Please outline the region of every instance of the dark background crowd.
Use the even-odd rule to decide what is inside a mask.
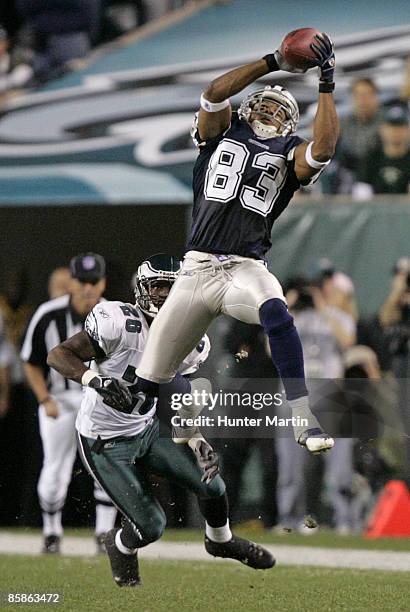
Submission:
[[[409,115],[410,87],[410,59],[408,59],[402,81],[402,86],[394,97],[385,102],[374,79],[366,77],[359,77],[352,81],[350,88],[349,112],[341,114],[341,132],[335,156],[319,183],[312,188],[303,191],[301,195],[346,195],[358,200],[370,200],[374,195],[387,194],[408,194],[410,181],[410,138]],[[315,111],[315,107],[309,111],[310,116]]]
[[[221,438],[213,441],[219,452],[230,498],[232,523],[255,521],[264,528],[290,528],[304,531],[303,518],[307,513],[342,534],[361,531],[383,485],[394,477],[410,482],[410,253],[403,253],[391,273],[391,288],[379,310],[363,318],[355,299],[355,288],[351,278],[328,261],[320,260],[307,277],[283,279],[286,296],[303,344],[307,377],[312,380],[342,381],[333,392],[347,409],[347,417],[334,432],[338,439],[334,451],[323,457],[312,457],[289,438]],[[27,89],[35,88],[81,65],[95,48],[114,43],[119,37],[188,3],[181,0],[8,0],[0,5],[0,104]],[[0,280],[0,525],[41,525],[36,488],[43,457],[38,427],[37,404],[24,379],[19,353],[27,323],[38,304],[29,303],[28,290],[35,280],[22,268],[10,266]],[[410,182],[410,129],[409,125],[410,59],[397,98],[386,105],[373,79],[362,77],[351,83],[351,111],[341,117],[341,135],[335,157],[319,184],[297,196],[303,199],[320,194],[346,195],[365,200],[379,194],[408,194]],[[228,384],[230,379],[277,379],[269,354],[269,347],[261,327],[245,325],[222,316],[210,327],[211,353],[200,374],[210,377],[216,389]],[[65,525],[91,525],[93,509],[91,481],[77,460],[65,510]],[[170,526],[195,525],[197,520],[191,495],[158,483]],[[70,291],[70,274],[63,261],[61,267],[51,273],[47,294],[52,298]],[[109,260],[107,298],[133,301],[131,289],[114,295],[110,287]],[[356,416],[370,415],[369,426],[354,425]]]
[[[354,81],[351,88],[352,112],[341,119],[341,136],[330,179],[330,192],[337,193],[351,194],[358,199],[368,199],[375,194],[405,194],[409,192],[410,170],[410,135],[408,111],[409,89],[410,81],[408,72],[410,64],[408,64],[402,87],[396,103],[383,107],[377,86],[371,79],[361,78]]]
[[[0,95],[25,88],[36,87],[63,74],[78,65],[78,61],[86,57],[92,49],[112,41],[122,35],[135,30],[152,20],[163,16],[187,4],[192,4],[192,0],[72,0],[46,0],[6,0],[0,6]]]
[[[410,360],[410,257],[401,257],[392,271],[391,288],[380,309],[372,317],[362,318],[356,302],[354,285],[351,279],[327,260],[319,260],[310,277],[289,278],[284,284],[288,304],[297,325],[304,349],[306,374],[311,381],[324,380],[336,386],[332,394],[342,395],[338,405],[344,405],[344,423],[331,431],[338,437],[335,449],[323,458],[312,457],[289,437],[244,434],[237,438],[229,438],[229,433],[213,441],[220,454],[231,503],[231,520],[235,523],[254,522],[264,528],[305,530],[302,518],[309,513],[341,534],[361,531],[378,494],[388,479],[397,478],[410,482],[410,420],[408,416]],[[20,345],[34,305],[28,303],[26,290],[30,283],[22,269],[13,269],[4,277],[0,301],[0,496],[0,525],[39,525],[40,517],[37,500],[36,485],[42,460],[42,451],[38,428],[37,405],[25,382],[19,357]],[[221,315],[210,328],[211,354],[199,373],[212,379],[214,389],[227,388],[231,379],[277,379],[262,328],[243,324]],[[66,525],[90,525],[93,517],[92,486],[81,465],[77,461],[64,513]],[[165,483],[157,482],[158,492],[162,495],[170,526],[196,526],[197,516],[191,495],[177,489],[169,490]],[[64,265],[50,273],[48,294],[51,298],[70,292],[70,272]],[[131,287],[129,292],[115,298],[133,302]],[[320,397],[317,414],[321,416]]]
[[[124,34],[138,32],[138,28],[181,7],[193,4],[195,0],[74,0],[68,2],[63,0],[9,0],[0,6],[0,107],[5,101],[27,89],[39,87],[48,81],[80,66],[92,50],[115,41]],[[360,77],[351,83],[349,111],[341,116],[341,134],[335,158],[320,182],[311,189],[302,190],[302,195],[335,194],[349,195],[358,200],[368,199],[377,194],[409,194],[410,170],[410,138],[409,115],[410,85],[410,58],[402,78],[402,86],[395,99],[384,100],[372,78]]]

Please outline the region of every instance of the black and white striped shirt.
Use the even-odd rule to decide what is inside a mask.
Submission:
[[[42,368],[50,393],[58,394],[67,390],[74,390],[81,391],[81,385],[65,378],[54,369],[50,369],[47,363],[47,356],[49,351],[59,344],[82,330],[84,325],[85,317],[78,314],[72,307],[69,294],[64,296],[51,300],[40,305],[33,315],[26,331],[20,357],[24,362]]]

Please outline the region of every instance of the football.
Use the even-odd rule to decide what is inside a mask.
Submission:
[[[310,45],[315,42],[314,36],[322,32],[314,28],[301,28],[290,32],[284,37],[279,50],[286,61],[294,68],[305,69],[311,68],[317,65],[315,56],[310,46]]]

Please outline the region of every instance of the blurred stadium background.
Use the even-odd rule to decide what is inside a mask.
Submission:
[[[286,32],[299,27],[314,26],[331,34],[336,46],[337,68],[335,96],[341,119],[350,117],[354,109],[351,85],[357,79],[372,79],[377,86],[381,107],[399,106],[407,110],[410,97],[410,22],[407,2],[401,0],[345,3],[321,0],[292,3],[281,0],[235,0],[175,2],[84,2],[90,22],[78,28],[87,34],[82,42],[65,38],[64,49],[74,48],[60,63],[45,62],[37,36],[48,37],[44,23],[18,0],[1,9],[3,52],[11,62],[0,77],[0,190],[1,266],[0,289],[4,320],[3,342],[17,346],[31,310],[47,298],[47,279],[54,268],[67,265],[72,255],[89,250],[102,254],[108,263],[107,299],[131,300],[130,280],[141,260],[156,252],[183,253],[191,211],[191,174],[196,152],[188,134],[202,89],[216,75],[274,50]],[[403,421],[398,439],[352,444],[346,455],[352,467],[348,483],[319,484],[304,506],[304,511],[316,511],[321,523],[345,533],[362,532],[383,488],[390,481],[408,482],[409,467],[404,440],[408,402],[410,316],[384,325],[379,314],[389,296],[398,261],[410,279],[410,195],[408,189],[399,195],[387,193],[356,199],[350,183],[340,181],[340,156],[331,167],[327,181],[297,197],[274,227],[269,266],[284,284],[296,276],[315,286],[333,276],[335,290],[346,297],[357,330],[355,344],[371,349],[370,353],[339,351],[343,372],[352,367],[361,367],[362,376],[378,379],[389,407]],[[11,377],[11,399],[0,417],[0,527],[41,525],[35,487],[42,459],[35,403],[25,387],[16,359],[4,359]],[[280,524],[276,494],[278,463],[273,441],[261,449],[252,443],[241,456],[236,446],[225,458],[225,467],[233,481],[234,522],[268,528]],[[225,377],[274,377],[259,330],[250,330],[221,318],[213,324],[210,333],[213,349],[204,370],[218,382]],[[312,70],[303,76],[280,73],[264,77],[257,85],[279,82],[295,95],[301,109],[300,134],[308,137],[316,98],[317,78]],[[77,462],[64,515],[66,527],[92,525],[91,485]],[[199,526],[190,496],[164,490],[164,498],[170,526]],[[332,486],[345,500],[352,515],[354,501],[362,507],[362,516],[355,526],[350,519],[336,525],[331,497]],[[232,355],[246,347],[250,359],[238,365]],[[303,467],[307,476],[323,468],[319,461]],[[410,535],[410,512],[404,517],[403,535]],[[368,374],[370,365],[377,366],[377,375]],[[7,329],[7,315],[16,327]],[[407,381],[407,390],[401,387],[400,379]]]

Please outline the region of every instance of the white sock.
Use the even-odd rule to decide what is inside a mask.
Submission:
[[[56,535],[61,537],[63,533],[62,522],[62,514],[61,510],[56,512],[51,514],[52,513],[42,512],[43,524],[43,532],[44,536]]]
[[[115,542],[116,546],[120,552],[126,555],[132,555],[136,553],[138,549],[139,548],[131,549],[127,547],[122,543],[120,535],[121,535],[122,529],[120,529],[116,534],[115,538]]]
[[[232,538],[232,533],[229,526],[229,518],[225,525],[221,527],[211,527],[206,521],[205,528],[206,536],[212,541],[221,543],[230,541]]]
[[[297,441],[304,432],[308,429],[321,428],[318,421],[311,411],[309,404],[309,396],[304,396],[293,400],[288,400],[288,403],[291,409],[292,416],[295,420],[295,424],[293,427],[295,440]]]
[[[116,518],[117,510],[114,506],[97,503],[96,506],[96,515],[95,532],[96,536],[106,533],[114,527]]]

